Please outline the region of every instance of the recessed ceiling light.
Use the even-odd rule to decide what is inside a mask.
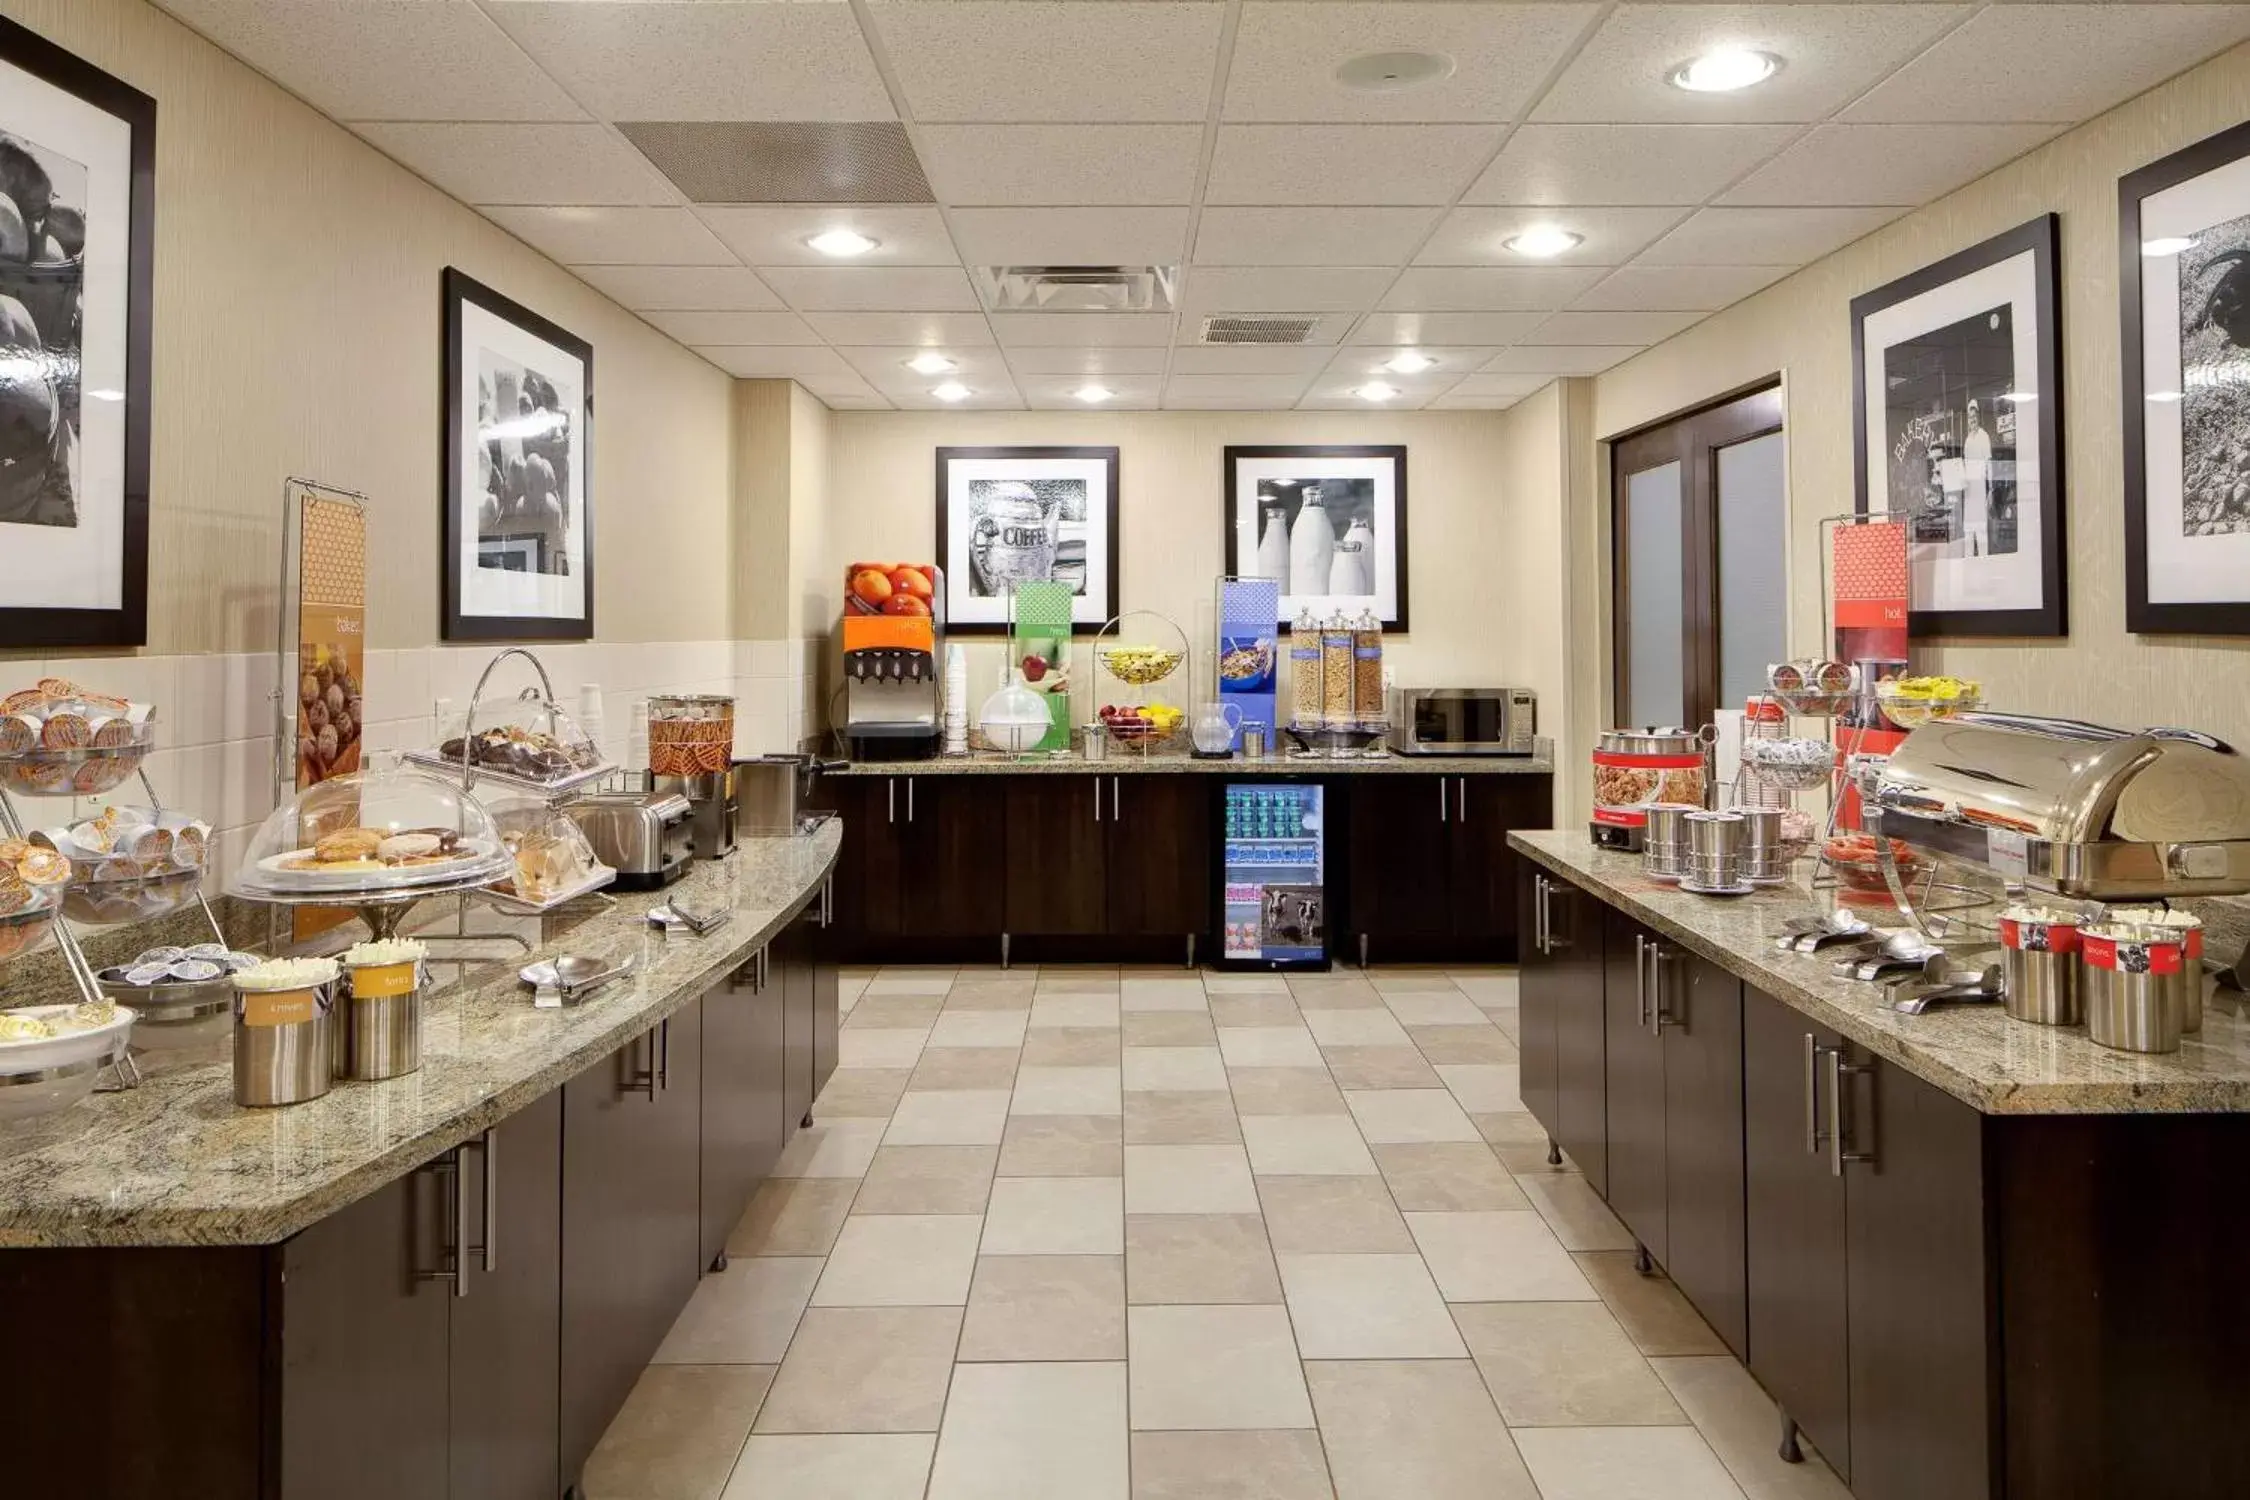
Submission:
[[[1764,82],[1781,68],[1781,59],[1770,53],[1738,48],[1720,48],[1704,54],[1681,66],[1669,76],[1674,87],[1693,92],[1733,92]]]
[[[1395,387],[1379,382],[1372,382],[1359,387],[1355,392],[1361,399],[1371,402],[1384,402],[1395,398],[1399,393]]]
[[[846,228],[835,228],[810,237],[804,243],[821,254],[836,258],[852,258],[868,253],[879,246],[879,241]]]
[[[1404,375],[1413,375],[1435,367],[1439,362],[1415,350],[1405,350],[1383,363],[1382,368]]]
[[[1455,60],[1443,54],[1421,51],[1391,51],[1364,55],[1345,60],[1334,72],[1338,82],[1349,88],[1375,92],[1397,92],[1444,80],[1455,71]]]
[[[1091,383],[1079,388],[1074,394],[1079,401],[1090,404],[1096,404],[1112,399],[1114,392],[1098,384]]]
[[[932,389],[930,393],[937,400],[947,403],[957,403],[968,398],[972,393],[970,389],[958,382],[946,382]]]
[[[908,368],[922,375],[937,375],[951,372],[958,368],[956,362],[933,351],[925,351],[906,362]]]
[[[1504,241],[1504,247],[1517,254],[1530,258],[1542,259],[1555,257],[1575,248],[1583,243],[1584,237],[1553,225],[1536,225]]]
[[[2175,256],[2195,247],[2199,242],[2193,237],[2162,237],[2144,241],[2141,248],[2143,256],[2151,258]]]

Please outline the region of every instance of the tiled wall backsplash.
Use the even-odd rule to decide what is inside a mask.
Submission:
[[[281,679],[272,653],[220,655],[21,659],[0,663],[0,694],[49,675],[157,706],[158,743],[144,767],[166,805],[207,820],[217,831],[216,849],[223,876],[229,877],[250,835],[275,806],[274,696]],[[813,704],[825,639],[572,644],[534,647],[564,708],[577,715],[585,686],[600,688],[603,750],[612,761],[626,766],[648,695],[660,692],[730,693],[736,700],[737,755],[792,751],[809,728],[822,722]],[[465,712],[478,677],[500,648],[481,645],[368,651],[363,687],[366,753],[424,747],[437,743],[436,705],[443,699],[455,717]],[[24,800],[18,807],[38,827],[89,816],[108,801],[145,802],[138,780],[100,798]],[[504,699],[538,683],[528,664],[513,659],[494,673],[487,695]]]

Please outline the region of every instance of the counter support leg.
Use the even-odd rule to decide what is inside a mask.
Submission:
[[[1004,970],[1010,967],[1010,955],[1011,939],[1010,934],[1003,932],[1000,936],[1000,967]]]
[[[1369,934],[1362,932],[1359,936],[1359,966],[1364,972],[1369,966]]]
[[[1546,1161],[1550,1167],[1560,1167],[1562,1163],[1562,1154],[1558,1144],[1550,1135],[1548,1139]]]
[[[1645,1246],[1636,1241],[1634,1249],[1634,1267],[1637,1273],[1645,1277],[1654,1275],[1654,1267],[1652,1259]]]
[[[1194,933],[1186,934],[1185,947],[1185,967],[1192,972],[1196,967],[1196,939]]]
[[[1793,1464],[1800,1464],[1804,1461],[1797,1425],[1784,1410],[1780,1415],[1782,1428],[1778,1454],[1782,1461]]]

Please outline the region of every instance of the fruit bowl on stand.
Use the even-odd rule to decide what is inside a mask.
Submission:
[[[1113,743],[1137,754],[1153,753],[1171,742],[1185,723],[1186,714],[1165,692],[1154,691],[1176,676],[1189,655],[1187,637],[1170,618],[1148,611],[1133,611],[1110,620],[1096,639],[1093,655],[1102,675],[1118,687],[1114,693],[1105,687],[1098,715]]]

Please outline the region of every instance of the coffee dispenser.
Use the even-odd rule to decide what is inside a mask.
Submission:
[[[924,760],[937,754],[942,728],[943,573],[934,564],[858,565],[847,571],[844,606],[839,628],[844,696],[842,730],[850,757],[860,761]]]

